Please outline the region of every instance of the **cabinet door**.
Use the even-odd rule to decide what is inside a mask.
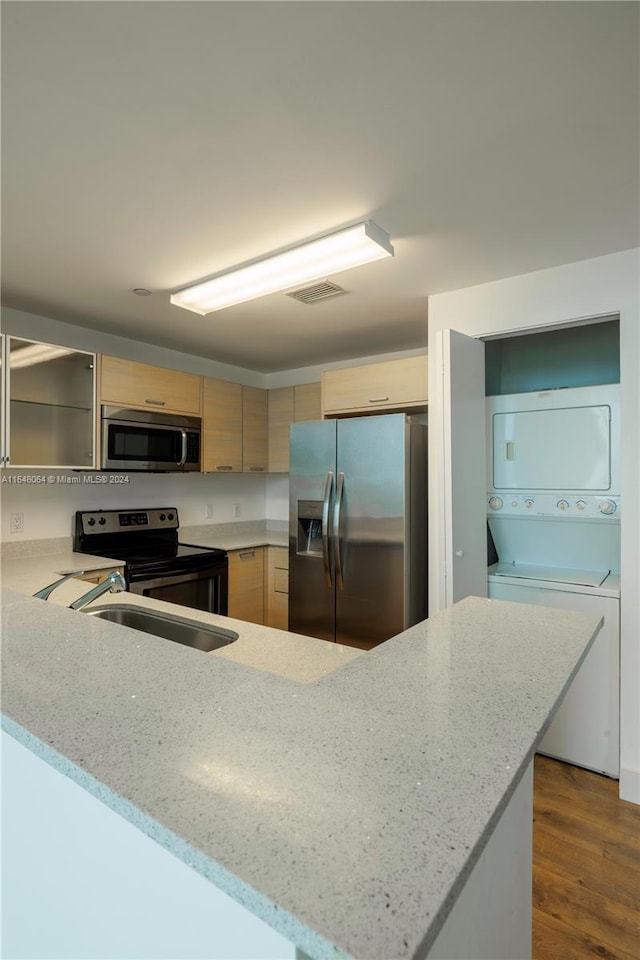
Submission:
[[[430,465],[429,588],[429,609],[431,614],[470,595],[482,597],[487,595],[486,461],[484,343],[453,330],[444,330],[437,333],[434,347],[438,369],[439,417],[430,417],[431,458]]]
[[[200,415],[201,377],[195,375],[117,358],[102,356],[101,361],[101,402],[118,406],[151,409],[155,408],[168,412],[183,413]]]
[[[289,473],[289,435],[290,425],[294,418],[294,387],[282,387],[268,390],[268,431],[269,457],[268,464],[270,473],[280,472]]]
[[[269,472],[288,473],[290,468],[289,458],[290,426],[292,422],[313,421],[322,419],[321,398],[321,382],[314,382],[269,390]]]
[[[288,548],[282,547],[268,546],[267,551],[266,607],[266,625],[283,630],[288,630],[288,570],[289,566],[288,553]]]
[[[322,372],[323,410],[324,415],[359,412],[370,413],[379,410],[401,410],[427,406],[427,360],[425,356]]]
[[[264,623],[264,547],[258,547],[249,549],[228,552],[228,574],[229,578],[228,595],[228,616],[238,619],[261,624]]]
[[[295,385],[294,389],[294,422],[313,421],[322,419],[321,386],[320,381],[311,383]]]
[[[242,386],[242,452],[243,472],[267,472],[268,466],[268,391],[260,388]]]
[[[203,472],[242,472],[242,385],[210,378],[204,378],[203,383],[202,450]]]
[[[8,406],[6,441],[7,462],[14,466],[93,468],[95,464],[95,438],[94,423],[95,401],[95,355],[53,345],[33,342],[11,337],[9,342]]]

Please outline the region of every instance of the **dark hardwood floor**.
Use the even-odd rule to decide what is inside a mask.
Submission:
[[[533,960],[640,960],[640,807],[618,799],[618,783],[606,777],[542,756],[536,756],[534,789],[533,910]]]

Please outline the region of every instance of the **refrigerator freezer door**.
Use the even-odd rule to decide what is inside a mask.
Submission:
[[[289,580],[289,631],[331,641],[335,640],[335,602],[334,597],[332,547],[329,535],[335,486],[334,482],[336,450],[336,420],[291,424],[289,552],[290,557]]]
[[[336,498],[334,513],[334,549],[336,560],[336,642],[358,646],[369,646],[384,641],[404,629],[408,587],[409,467],[408,428],[405,415],[395,415],[337,420],[337,475],[339,485],[343,474],[341,497]]]

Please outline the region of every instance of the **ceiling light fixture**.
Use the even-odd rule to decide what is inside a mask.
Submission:
[[[387,234],[372,221],[365,221],[322,237],[224,272],[185,287],[170,296],[171,303],[204,316],[229,306],[245,302],[273,293],[282,291],[394,254],[393,247]]]

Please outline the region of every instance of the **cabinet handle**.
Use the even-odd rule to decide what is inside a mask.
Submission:
[[[369,402],[372,403],[376,403],[385,402],[389,400],[389,396],[385,396],[383,397],[373,398],[369,398]]]
[[[251,466],[249,471],[258,472],[262,472],[264,471],[264,467],[262,466]]]
[[[253,550],[249,551],[239,552],[238,556],[241,559],[254,557],[255,555],[255,550]]]
[[[145,399],[145,403],[152,405],[163,406],[165,405],[165,401],[152,399]]]
[[[230,471],[233,469],[231,465],[217,465],[215,470],[222,471]]]

